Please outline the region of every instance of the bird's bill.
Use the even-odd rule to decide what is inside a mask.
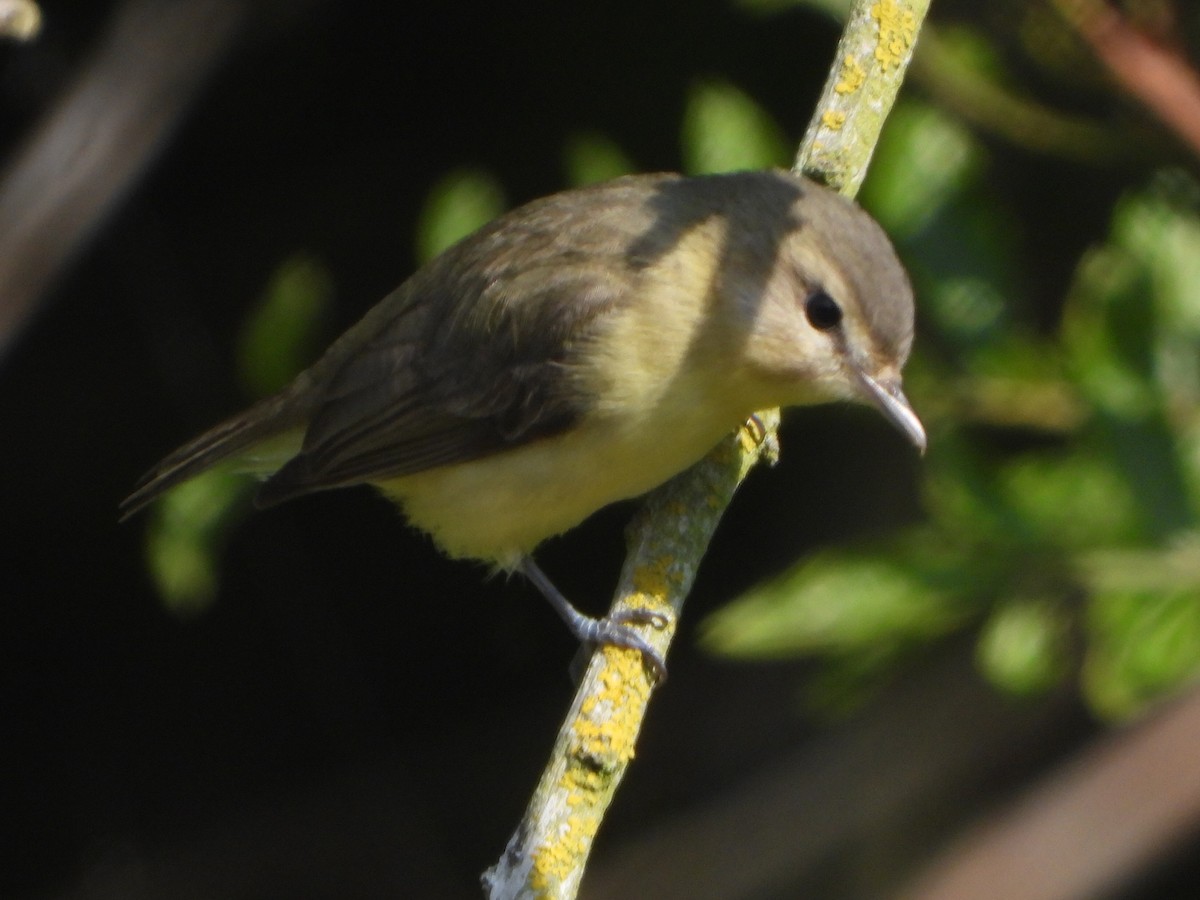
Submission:
[[[927,446],[927,437],[924,427],[901,388],[899,380],[882,382],[862,372],[858,372],[859,379],[867,397],[891,423],[897,427],[917,448],[922,455],[925,451]]]

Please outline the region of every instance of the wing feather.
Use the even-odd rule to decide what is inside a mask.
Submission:
[[[587,412],[591,400],[571,375],[577,352],[608,314],[633,296],[639,270],[622,253],[648,226],[650,211],[639,213],[644,191],[609,191],[597,193],[595,210],[579,209],[578,194],[568,216],[547,208],[556,198],[526,207],[456,246],[409,280],[397,307],[403,314],[373,313],[339,342],[349,348],[322,373],[323,395],[311,416],[301,451],[261,487],[258,502],[268,506],[302,493],[363,481],[377,481],[479,458],[564,431]]]

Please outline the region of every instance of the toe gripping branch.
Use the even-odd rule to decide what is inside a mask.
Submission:
[[[571,604],[530,557],[525,557],[518,568],[540,591],[579,641],[586,644],[615,646],[639,651],[652,671],[657,685],[666,681],[667,671],[665,661],[660,653],[639,634],[633,626],[650,625],[661,630],[669,625],[668,617],[660,613],[644,610],[631,610],[605,618],[595,618],[582,613]]]

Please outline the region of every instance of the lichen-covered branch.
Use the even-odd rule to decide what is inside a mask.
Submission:
[[[637,652],[607,647],[593,655],[528,808],[500,860],[482,878],[489,898],[570,898],[576,896],[597,830],[634,754],[636,741],[654,685]],[[628,530],[628,555],[611,612],[645,608],[677,620],[716,525],[741,481],[760,459],[775,456],[778,410],[762,412],[697,465],[652,493]],[[886,116],[900,88],[929,0],[854,0],[831,73],[794,168],[831,185],[849,197],[857,192]],[[665,656],[675,629],[670,627],[660,630],[646,629],[645,636]]]
[[[915,47],[917,35],[929,6],[929,0],[909,2],[902,0],[858,0],[852,5],[822,96],[799,149],[793,170],[823,182],[849,197],[857,195],[886,118],[891,109]]]

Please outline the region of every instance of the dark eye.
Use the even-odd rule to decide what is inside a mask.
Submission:
[[[808,297],[805,307],[806,315],[811,325],[818,330],[825,331],[835,328],[842,321],[843,313],[838,303],[827,293],[823,290],[817,290]]]

